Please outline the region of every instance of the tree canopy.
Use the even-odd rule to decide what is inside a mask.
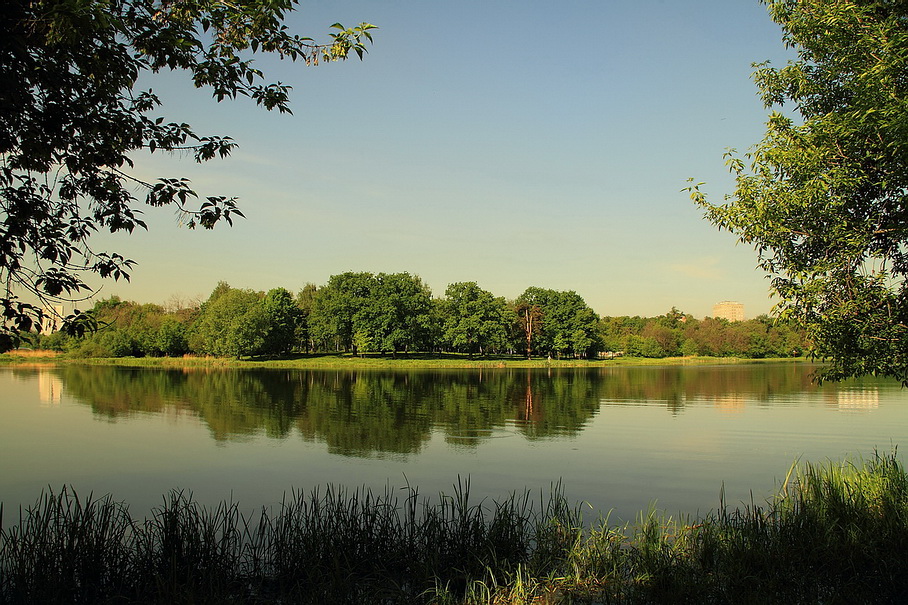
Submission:
[[[737,234],[741,242],[754,245],[759,255],[759,265],[770,274],[780,313],[806,327],[814,355],[833,362],[825,377],[835,379],[866,374],[890,375],[908,382],[908,95],[908,4],[891,0],[767,0],[770,16],[782,27],[784,44],[797,52],[797,58],[778,68],[767,63],[755,65],[754,78],[766,107],[772,109],[764,138],[742,157],[731,150],[726,161],[736,181],[735,191],[722,204],[710,204],[698,184],[690,187],[691,196],[714,225]]]
[[[491,348],[506,349],[508,344],[508,327],[517,321],[514,311],[509,308],[503,297],[496,298],[489,292],[479,287],[476,282],[459,282],[451,284],[447,287],[442,305],[443,321],[442,331],[444,340],[454,349],[467,352],[471,357],[478,351],[480,355]]]
[[[526,337],[528,357],[533,350],[560,358],[564,354],[570,353],[577,357],[586,357],[596,342],[597,315],[575,291],[559,291],[531,286],[517,298],[517,312],[521,330]]]
[[[56,299],[84,298],[92,289],[88,277],[128,279],[134,262],[114,252],[93,249],[91,235],[100,230],[131,232],[145,226],[140,205],[175,207],[188,227],[210,228],[241,215],[234,198],[213,194],[196,203],[197,195],[186,178],[165,177],[151,183],[131,175],[137,151],[189,153],[198,162],[228,155],[236,144],[230,137],[197,134],[189,125],[156,115],[162,103],[152,91],[136,89],[141,75],[166,70],[184,71],[196,87],[209,89],[217,101],[245,95],[267,109],[289,112],[287,84],[267,81],[252,59],[255,54],[268,53],[308,64],[345,59],[352,53],[362,58],[374,27],[366,22],[350,30],[336,23],[326,44],[289,32],[283,22],[297,0],[195,0],[175,2],[152,0],[24,0],[5,3],[0,15],[0,280],[4,284],[0,293],[0,351],[13,347],[21,334],[43,319],[40,305]]]
[[[576,292],[530,287],[514,302],[497,297],[472,282],[449,283],[444,298],[435,298],[419,276],[406,273],[348,272],[331,276],[324,287],[309,283],[294,298],[286,288],[272,288],[268,292],[234,288],[220,281],[205,302],[173,301],[167,307],[123,301],[116,297],[100,300],[86,313],[98,328],[77,338],[59,331],[30,338],[32,346],[62,351],[77,357],[214,355],[228,357],[282,356],[300,353],[344,353],[356,355],[410,354],[502,356],[527,355],[588,358],[626,356],[661,358],[682,355],[730,356],[755,358],[800,356],[805,347],[803,329],[789,322],[775,321],[767,316],[735,322],[709,317],[699,320],[674,308],[659,317],[599,317]]]
[[[342,349],[362,353],[369,351],[390,352],[395,355],[398,351],[419,350],[425,345],[431,320],[431,293],[419,277],[404,273],[389,273],[347,272],[331,276],[328,283],[318,291],[312,306],[311,327],[314,336],[326,348]]]

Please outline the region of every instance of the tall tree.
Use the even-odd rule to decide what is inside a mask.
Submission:
[[[550,296],[553,291],[537,287],[529,287],[515,301],[515,311],[518,317],[518,331],[525,340],[527,359],[531,358],[534,350],[545,352],[550,351],[550,346],[543,328],[543,320]]]
[[[310,330],[314,338],[322,343],[326,348],[346,351],[354,348],[354,334],[357,327],[353,324],[356,315],[366,303],[373,287],[374,275],[366,272],[346,272],[330,276],[327,284],[320,288],[314,302],[310,318]]]
[[[215,224],[241,215],[234,198],[214,194],[195,204],[196,195],[185,178],[162,178],[151,184],[130,174],[137,151],[176,151],[192,155],[197,162],[228,155],[236,145],[230,137],[197,135],[189,125],[154,115],[162,103],[153,92],[135,89],[141,75],[166,70],[185,71],[196,87],[208,87],[217,101],[246,95],[265,108],[288,112],[288,85],[266,82],[251,57],[262,52],[310,64],[347,58],[351,52],[362,57],[373,26],[365,23],[351,30],[337,24],[326,45],[288,32],[283,22],[296,0],[201,0],[172,2],[157,0],[29,0],[4,3],[0,15],[0,275],[1,351],[16,345],[20,335],[44,318],[39,304],[18,298],[23,294],[43,302],[85,296],[89,275],[127,280],[134,262],[116,253],[94,249],[91,234],[100,230],[131,232],[145,226],[135,191],[140,189],[146,206],[175,205],[188,227],[212,228]]]
[[[263,294],[250,290],[228,288],[225,291],[223,282],[214,291],[208,301],[204,303],[192,330],[190,338],[190,345],[193,351],[209,355],[239,357],[245,355],[254,355],[262,352],[269,326],[268,322],[269,318],[262,303]]]
[[[525,347],[525,351],[528,359],[531,359],[536,338],[541,332],[541,325],[542,311],[539,305],[525,300],[518,299],[514,304],[515,323],[518,339],[524,340],[521,344]]]
[[[296,348],[299,328],[303,319],[301,309],[296,305],[290,292],[283,288],[276,288],[269,291],[261,302],[267,318],[267,327],[262,348],[262,353],[274,355],[288,353]]]
[[[404,272],[391,274],[380,273],[375,276],[367,301],[354,316],[355,328],[370,344],[373,348],[382,352],[391,352],[394,356],[399,351],[418,350],[426,344],[426,337],[429,332],[431,316],[431,292],[419,277]]]
[[[303,350],[308,353],[315,348],[312,330],[310,329],[311,315],[315,304],[315,300],[318,294],[318,289],[316,285],[312,283],[307,283],[298,293],[295,300],[297,306],[300,310],[300,322],[297,329],[297,342],[301,345]]]
[[[727,162],[736,180],[735,192],[721,204],[709,204],[699,184],[690,186],[691,196],[713,224],[737,234],[741,241],[756,246],[761,267],[771,275],[773,292],[780,298],[779,312],[807,328],[812,354],[832,361],[824,377],[835,379],[871,373],[893,376],[908,384],[908,164],[908,3],[888,0],[766,0],[770,16],[782,27],[784,44],[797,52],[797,59],[778,69],[766,64],[757,65],[754,78],[766,107],[773,108],[764,138],[742,157],[730,151]]]
[[[514,320],[504,299],[495,297],[478,286],[476,282],[461,282],[451,284],[447,287],[442,307],[444,339],[454,349],[467,352],[471,358],[477,352],[481,355],[493,347],[504,348],[507,342],[508,328]]]
[[[558,357],[572,353],[576,356],[587,356],[598,342],[598,317],[594,311],[588,307],[583,298],[573,291],[558,291],[536,287],[529,287],[518,299],[518,314],[522,316],[522,322],[527,341],[527,346],[533,345],[535,349]],[[534,320],[534,308],[539,317]],[[534,322],[539,331],[534,333]]]

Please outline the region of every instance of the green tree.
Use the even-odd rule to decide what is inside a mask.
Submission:
[[[208,302],[204,303],[190,335],[190,347],[195,352],[212,355],[237,357],[261,353],[265,343],[265,335],[268,329],[268,316],[261,302],[263,294],[248,290],[229,288],[225,291],[219,283]]]
[[[368,332],[362,329],[357,329],[353,335],[353,344],[354,350],[358,351],[363,358],[366,352],[373,349],[373,344],[372,339]]]
[[[532,286],[524,291],[517,299],[517,309],[526,340],[528,359],[531,354],[531,350],[550,355],[553,351],[553,343],[554,331],[552,318],[548,316],[554,307],[554,300],[557,293],[553,290]]]
[[[301,309],[296,305],[290,292],[283,288],[276,288],[269,291],[261,302],[266,316],[267,326],[262,347],[262,352],[268,354],[283,354],[291,352],[297,345],[298,330],[303,318]]]
[[[891,375],[908,384],[908,213],[906,209],[908,178],[908,3],[882,0],[766,0],[770,16],[782,27],[784,44],[797,52],[797,59],[780,68],[758,64],[754,78],[766,107],[773,108],[764,138],[743,158],[730,151],[727,162],[736,181],[734,193],[721,204],[710,204],[697,184],[690,187],[691,196],[714,225],[732,232],[758,250],[760,266],[771,275],[780,314],[806,328],[812,354],[833,362],[823,376],[832,379],[868,374]]]
[[[699,355],[699,348],[695,340],[691,338],[686,338],[683,342],[681,348],[681,354],[684,356],[695,356]]]
[[[353,340],[355,329],[354,318],[369,299],[374,281],[373,274],[365,272],[347,272],[330,276],[327,284],[320,288],[314,302],[310,318],[310,329],[313,338],[322,343],[323,349],[351,351],[355,346]]]
[[[482,355],[492,348],[502,349],[507,345],[508,329],[514,320],[504,299],[495,297],[489,292],[481,288],[474,282],[460,282],[451,284],[447,287],[442,305],[443,319],[443,338],[453,349],[467,352],[471,358],[476,353]]]
[[[189,352],[188,341],[188,328],[186,324],[178,320],[175,316],[167,316],[161,323],[155,335],[155,345],[160,354],[171,357],[184,355]]]
[[[373,347],[382,352],[391,352],[394,356],[399,351],[418,350],[426,346],[432,314],[431,292],[419,277],[404,272],[391,274],[380,273],[375,276],[366,303],[355,313],[354,322],[357,329],[368,335]]]
[[[566,354],[572,354],[578,357],[588,356],[598,343],[598,316],[586,304],[582,297],[572,291],[558,291],[535,287],[530,287],[516,300],[527,315],[527,309],[538,308],[540,321],[540,332],[532,339],[527,331],[529,346],[531,339],[536,350],[560,357]],[[527,322],[524,326],[529,327],[531,322]],[[578,331],[584,335],[578,338]],[[575,348],[585,345],[582,349]]]
[[[665,357],[665,352],[654,337],[631,334],[625,338],[624,350],[628,356],[636,357],[657,358]]]
[[[296,0],[261,0],[162,2],[155,0],[36,0],[4,3],[0,16],[0,261],[0,313],[0,350],[8,349],[43,316],[38,306],[18,298],[23,292],[45,302],[82,297],[92,288],[85,280],[86,275],[128,280],[133,261],[115,253],[92,248],[92,234],[100,229],[116,232],[145,228],[135,191],[140,188],[145,206],[175,205],[187,226],[209,228],[222,220],[229,222],[240,213],[233,198],[212,195],[195,205],[196,194],[184,178],[161,178],[152,184],[131,174],[137,152],[177,151],[190,154],[198,162],[228,155],[236,144],[228,137],[198,135],[186,123],[172,122],[155,115],[162,102],[153,92],[135,89],[140,76],[165,70],[184,71],[196,87],[209,88],[217,101],[246,95],[265,108],[288,112],[288,85],[266,83],[252,56],[264,52],[310,64],[347,58],[352,53],[362,57],[373,26],[365,23],[349,30],[338,24],[325,45],[289,32],[283,22]]]
[[[221,354],[238,358],[245,355],[257,355],[265,352],[266,338],[270,328],[269,315],[259,299],[258,304],[250,304],[246,310],[233,321],[229,326],[224,344],[225,348]]]
[[[157,304],[140,304],[129,301],[123,301],[115,296],[97,301],[87,313],[97,325],[98,329],[60,343],[68,345],[77,355],[114,357],[129,356],[171,356],[182,355],[188,352],[187,336],[190,313],[185,310],[167,311]],[[53,347],[60,340],[62,332],[53,339],[42,339]]]
[[[655,343],[656,347],[649,352],[658,351],[658,354],[648,355],[654,357],[662,357],[676,355],[680,352],[679,339],[680,331],[666,327],[663,322],[663,316],[647,323],[641,334],[645,338],[651,340]]]
[[[539,336],[542,332],[542,310],[540,306],[533,301],[523,299],[519,299],[513,303],[515,322],[515,332],[517,335],[516,339],[520,342],[519,346],[523,346],[528,359],[532,358],[532,352],[539,346],[536,345]]]
[[[349,350],[356,354],[365,342],[371,350],[392,353],[428,348],[432,328],[433,310],[431,292],[419,277],[407,273],[379,274],[348,272],[331,276],[327,284],[318,290],[310,317],[310,329],[316,339],[337,350]]]
[[[297,342],[301,344],[304,351],[308,353],[316,348],[311,328],[310,329],[312,312],[315,305],[315,300],[318,294],[318,289],[316,285],[312,283],[307,283],[298,293],[295,300],[297,306],[300,310],[300,321],[297,328]]]
[[[112,357],[158,355],[163,354],[157,349],[155,341],[158,329],[165,316],[165,312],[160,306],[152,304],[140,304],[129,301],[123,301],[114,296],[97,302],[89,312],[93,320],[99,327],[98,331],[85,334],[77,353],[89,356],[107,356]]]

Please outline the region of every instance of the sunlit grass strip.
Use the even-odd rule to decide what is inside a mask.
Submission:
[[[240,359],[196,356],[170,357],[77,358],[59,354],[44,356],[39,352],[30,356],[23,356],[15,352],[0,354],[0,364],[19,365],[39,361],[57,364],[76,364],[129,367],[176,368],[257,368],[306,369],[391,369],[404,370],[419,369],[572,368],[598,368],[618,366],[732,365],[805,362],[807,358],[769,358],[753,359],[749,358],[693,356],[689,357],[645,358],[628,357],[604,360],[594,359],[559,359],[534,358],[529,360],[520,356],[502,356],[470,359],[465,355],[448,354],[436,356],[424,354],[414,354],[397,357],[373,355],[362,357],[345,354],[323,354],[303,355],[269,359],[255,358]]]
[[[246,517],[230,502],[208,510],[183,493],[174,492],[143,523],[132,520],[125,506],[108,497],[80,499],[70,488],[43,495],[34,506],[20,513],[18,523],[0,533],[0,597],[3,603],[83,602],[388,603],[485,604],[524,603],[903,603],[908,592],[908,476],[894,453],[861,463],[806,464],[794,467],[775,498],[762,505],[725,506],[698,520],[670,519],[649,511],[632,524],[613,526],[607,518],[585,528],[577,509],[568,505],[557,485],[545,498],[523,493],[498,501],[470,502],[468,483],[457,486],[453,495],[426,500],[414,489],[376,492],[330,488],[291,494],[279,507]]]
[[[45,349],[16,349],[4,354],[7,356],[15,358],[54,358],[58,357],[62,354],[57,351]]]

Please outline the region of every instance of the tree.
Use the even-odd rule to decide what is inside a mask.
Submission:
[[[522,330],[527,340],[527,347],[533,346],[536,350],[561,357],[565,353],[573,352],[575,356],[586,356],[596,342],[599,318],[593,310],[588,307],[582,297],[573,291],[558,291],[535,287],[529,287],[517,300],[517,311],[521,319]],[[534,308],[538,319],[533,318]]]
[[[771,17],[782,27],[784,43],[797,52],[797,59],[778,69],[766,64],[756,65],[754,78],[766,107],[773,108],[764,138],[742,157],[730,151],[726,159],[736,182],[734,193],[721,204],[710,204],[698,184],[689,186],[692,199],[704,209],[708,220],[757,248],[760,266],[770,274],[780,314],[805,327],[813,355],[833,362],[822,377],[836,379],[865,374],[890,375],[908,384],[908,142],[908,3],[883,0],[766,0]]]
[[[186,324],[178,320],[172,316],[168,316],[163,320],[156,333],[155,338],[155,344],[156,348],[161,355],[172,356],[176,356],[183,355],[189,352],[187,334],[188,330]]]
[[[530,301],[518,299],[514,304],[515,330],[525,341],[525,351],[528,359],[532,359],[532,353],[534,349],[534,343],[541,332],[541,325],[542,311],[539,305]]]
[[[313,338],[329,348],[348,350],[355,347],[354,338],[355,329],[354,320],[357,313],[368,301],[375,277],[369,272],[346,272],[330,276],[327,284],[319,289],[313,305],[309,320],[310,331]]]
[[[419,277],[404,272],[391,274],[381,273],[374,276],[369,288],[367,299],[354,314],[354,331],[363,334],[372,348],[383,352],[391,352],[394,357],[399,350],[407,351],[419,349],[426,343],[426,335],[430,332],[431,310],[431,292]]]
[[[482,289],[474,282],[459,282],[448,285],[442,306],[443,312],[443,339],[457,350],[466,351],[471,359],[476,352],[482,355],[493,347],[504,348],[507,342],[508,327],[516,320],[503,298],[496,298],[489,292]]]
[[[299,328],[303,320],[302,310],[296,305],[290,292],[283,288],[276,288],[269,291],[261,302],[267,318],[267,325],[262,352],[268,354],[283,354],[291,352],[296,346]]]
[[[353,52],[361,58],[374,26],[365,23],[349,30],[336,23],[327,45],[288,32],[282,22],[297,0],[199,0],[174,2],[155,0],[32,0],[4,3],[0,16],[0,280],[4,284],[0,300],[0,351],[9,349],[44,316],[39,304],[87,297],[89,275],[127,280],[134,262],[116,253],[93,249],[91,235],[101,229],[117,232],[145,228],[135,191],[142,190],[146,206],[176,206],[185,225],[207,228],[241,215],[233,198],[209,195],[197,206],[193,201],[197,196],[186,178],[162,178],[152,184],[130,175],[138,151],[189,153],[198,162],[228,155],[236,145],[229,137],[198,135],[186,124],[154,116],[162,102],[152,92],[135,89],[139,76],[167,69],[185,71],[196,87],[208,87],[217,101],[246,95],[265,108],[288,113],[288,85],[264,82],[264,76],[251,59],[256,53],[269,53],[310,64],[345,59]]]
[[[76,355],[113,357],[130,356],[171,356],[182,355],[188,352],[187,336],[189,319],[185,310],[169,311],[158,305],[123,301],[114,296],[96,302],[87,314],[98,327],[80,337],[69,339]],[[43,338],[40,346],[44,346]]]
[[[314,307],[316,298],[318,294],[318,289],[316,285],[312,283],[307,283],[298,293],[295,299],[296,306],[300,309],[300,321],[298,325],[296,338],[297,342],[301,343],[304,351],[308,353],[315,348],[312,332],[310,328],[312,311]]]
[[[364,345],[375,351],[391,352],[415,350],[426,345],[431,330],[432,312],[431,292],[419,277],[406,273],[380,274],[348,272],[331,276],[327,284],[318,290],[310,317],[310,329],[315,339],[330,344],[333,340],[336,349],[351,350],[355,355]]]
[[[269,317],[262,302],[263,295],[255,291],[231,288],[222,282],[213,292],[209,300],[205,302],[193,327],[190,339],[190,346],[193,351],[210,355],[239,357],[245,355],[253,355],[262,352],[269,326]]]
[[[591,351],[598,343],[595,339],[599,317],[585,302],[583,298],[574,291],[560,291],[554,293],[552,308],[544,311],[544,328],[554,332],[552,339],[555,354],[559,357],[570,352],[577,358],[588,356]]]

